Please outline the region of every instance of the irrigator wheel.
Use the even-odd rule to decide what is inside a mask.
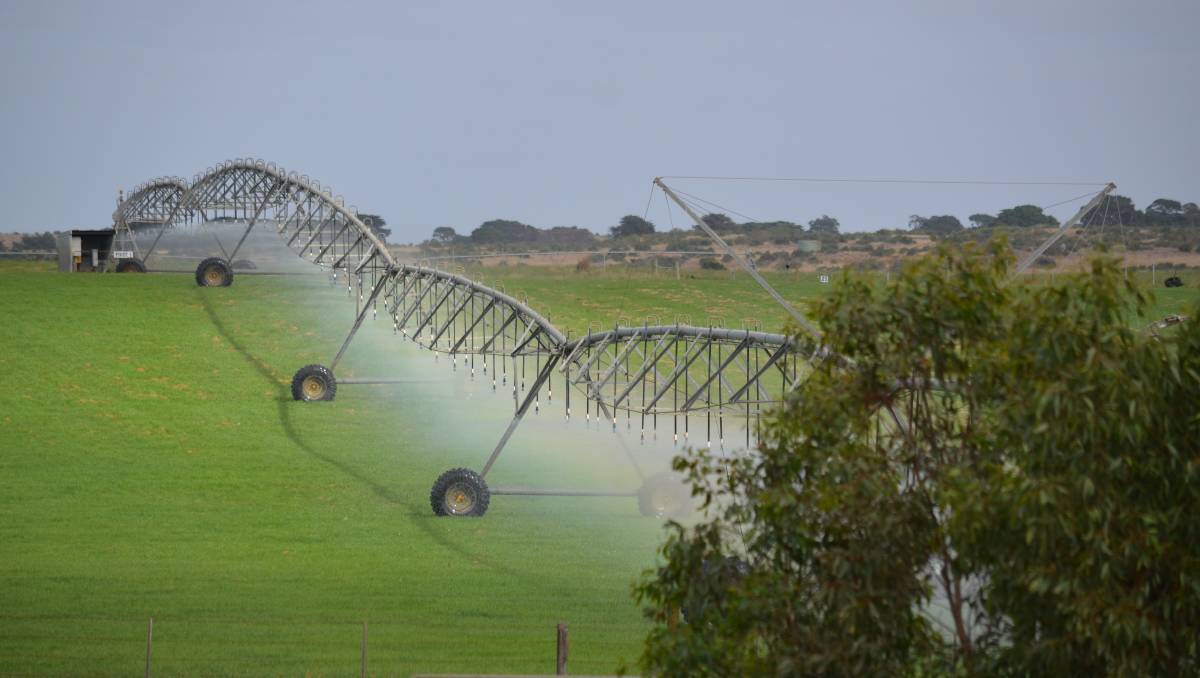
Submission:
[[[638,504],[641,515],[674,519],[682,518],[690,514],[693,509],[692,498],[689,490],[678,474],[670,472],[661,472],[646,479],[638,492]]]
[[[195,276],[198,286],[219,287],[225,287],[230,286],[233,280],[233,272],[228,263],[218,257],[212,257],[204,260],[197,267]]]
[[[457,468],[444,472],[433,484],[430,495],[431,506],[436,516],[461,516],[480,517],[487,511],[490,501],[490,491],[485,480],[476,472],[463,468]]]
[[[310,402],[333,400],[336,394],[336,380],[331,370],[321,365],[312,364],[303,367],[296,372],[293,378],[291,388],[294,400]]]
[[[145,273],[146,269],[143,263],[137,259],[124,259],[119,262],[114,270],[118,273]]]

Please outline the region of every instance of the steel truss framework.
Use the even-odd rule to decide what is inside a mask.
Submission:
[[[273,228],[299,256],[342,277],[356,301],[356,320],[326,371],[329,379],[366,317],[382,311],[391,318],[395,332],[431,351],[470,358],[471,369],[490,375],[493,388],[512,388],[515,416],[477,476],[482,483],[527,411],[540,408],[542,393],[550,402],[555,371],[567,385],[562,402],[570,418],[572,390],[584,401],[585,416],[617,425],[618,412],[638,421],[643,434],[662,417],[671,417],[675,439],[688,432],[690,414],[707,418],[708,440],[725,439],[725,418],[736,419],[746,430],[748,446],[750,425],[767,406],[777,403],[807,375],[808,360],[792,337],[764,332],[677,324],[618,327],[572,339],[521,300],[463,276],[427,267],[398,263],[382,241],[360,220],[355,209],[311,179],[260,160],[234,160],[210,168],[187,184],[177,179],[160,179],[142,185],[123,201],[114,216],[116,224],[155,223],[160,227],[144,258],[151,257],[164,231],[176,225],[217,219],[245,221],[246,229],[227,260],[232,261],[255,225]],[[593,492],[495,490],[495,494],[609,494]],[[342,383],[382,383],[388,379],[362,379]],[[527,365],[534,367],[532,380],[525,379]]]
[[[167,224],[173,217],[181,221],[190,219],[191,214],[177,214],[177,209],[183,196],[187,191],[187,183],[180,177],[159,177],[146,182],[134,188],[118,205],[112,216],[115,232],[114,249],[132,251],[139,260],[141,256],[132,232],[132,228]]]
[[[113,214],[114,224],[162,224],[169,220],[187,189],[187,183],[180,177],[158,177],[135,187],[121,202]]]

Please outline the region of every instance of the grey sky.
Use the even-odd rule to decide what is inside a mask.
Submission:
[[[515,218],[538,226],[579,225],[603,232],[625,213],[642,213],[654,175],[731,175],[1114,181],[1141,206],[1160,196],[1200,201],[1200,1],[1086,2],[447,2],[443,3],[169,2],[75,3],[2,0],[0,9],[0,231],[108,224],[117,190],[161,174],[190,175],[229,157],[262,157],[321,180],[363,211],[381,213],[395,229],[394,241],[420,240],[439,224],[467,231],[488,218]],[[677,186],[759,219],[808,220],[824,212],[839,217],[847,230],[903,226],[909,214],[990,212],[1020,202],[1047,204],[1081,193],[1084,188],[749,184],[679,180]],[[649,215],[662,228],[670,225],[660,196]]]

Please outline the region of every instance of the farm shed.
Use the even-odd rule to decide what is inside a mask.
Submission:
[[[105,270],[112,252],[112,247],[115,231],[111,229],[101,229],[97,230],[73,230],[58,237],[59,272],[92,272]]]

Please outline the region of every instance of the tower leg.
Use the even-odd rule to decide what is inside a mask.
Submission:
[[[256,213],[254,217],[250,221],[247,227],[231,253],[227,255],[227,260],[232,264],[234,259],[256,223],[258,213]]]
[[[334,370],[364,321],[366,315],[389,279],[390,275],[384,275],[379,278],[362,308],[358,314],[350,331],[329,366],[330,371]]]
[[[491,454],[480,473],[480,477],[485,477],[496,461],[513,433],[536,398],[539,390],[550,377],[553,369],[559,359],[559,355],[553,355],[542,367],[532,387],[526,394],[504,434]]]

